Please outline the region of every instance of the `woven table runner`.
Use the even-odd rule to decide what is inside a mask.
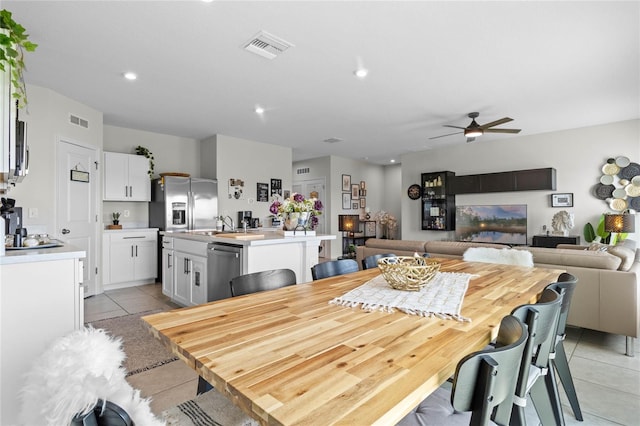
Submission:
[[[382,275],[376,277],[341,296],[333,299],[328,303],[349,307],[358,307],[367,311],[376,311],[393,312],[397,309],[408,314],[430,317],[434,316],[445,319],[455,319],[461,321],[472,321],[460,315],[460,311],[469,282],[473,275],[464,273],[438,272],[430,282],[417,291],[405,291],[393,289],[387,282]]]

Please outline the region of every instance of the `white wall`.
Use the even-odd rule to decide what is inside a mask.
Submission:
[[[557,170],[557,191],[532,191],[460,195],[456,196],[456,205],[477,204],[528,204],[528,238],[541,233],[543,224],[550,228],[552,216],[562,209],[550,207],[550,193],[574,193],[574,207],[565,209],[575,214],[575,227],[570,234],[582,235],[582,230],[587,221],[595,225],[601,214],[610,210],[605,202],[594,197],[592,191],[602,174],[601,168],[609,157],[626,156],[633,162],[640,163],[640,119],[603,125],[543,134],[520,137],[497,141],[489,141],[479,138],[473,143],[462,143],[448,147],[402,155],[402,190],[419,181],[422,172],[452,171],[459,175],[486,173],[526,169],[552,167]],[[402,196],[402,238],[412,240],[454,239],[454,232],[422,231],[420,227],[421,215],[420,204]]]
[[[135,148],[139,145],[149,149],[154,155],[154,177],[158,177],[161,172],[177,172],[188,173],[196,178],[200,173],[200,142],[194,139],[186,138],[132,129],[106,125],[104,125],[104,151],[135,154]],[[103,203],[103,212],[102,217],[103,223],[107,224],[111,222],[111,213],[116,211],[123,213],[126,209],[129,213],[128,217],[121,216],[120,221],[124,228],[148,227],[148,203],[139,202],[109,201]]]
[[[218,182],[219,215],[230,215],[236,223],[237,221],[238,211],[251,210],[254,218],[260,218],[262,224],[270,214],[269,209],[270,202],[256,202],[257,183],[266,183],[270,186],[271,179],[282,179],[282,190],[291,190],[292,184],[292,152],[291,148],[246,140],[218,134],[215,139],[216,149],[216,178]],[[230,179],[240,179],[244,181],[244,199],[229,198],[228,184]],[[210,139],[203,143],[213,143]],[[266,224],[270,226],[270,221]]]
[[[56,212],[57,204],[56,193],[57,143],[61,139],[88,146],[96,147],[99,154],[103,143],[103,134],[102,113],[48,89],[33,85],[27,86],[29,100],[28,111],[20,111],[20,119],[27,122],[30,163],[30,168],[28,176],[3,196],[16,199],[16,205],[23,207],[23,221],[29,232],[56,234]],[[69,119],[70,113],[89,121],[89,129],[70,124]],[[28,214],[29,208],[37,208],[38,216],[31,219]]]

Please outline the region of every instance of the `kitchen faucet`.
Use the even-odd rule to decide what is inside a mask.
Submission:
[[[234,219],[227,215],[222,220],[224,225],[226,225],[230,226],[231,230],[230,228],[231,231],[235,231],[235,225],[233,220]],[[227,223],[227,218],[229,219],[230,223]]]

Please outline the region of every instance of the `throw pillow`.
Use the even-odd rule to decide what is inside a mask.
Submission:
[[[618,270],[623,271],[628,271],[631,267],[635,259],[635,251],[623,246],[618,245],[611,247],[608,251],[609,253],[618,257],[621,258],[622,261],[618,269]]]
[[[593,242],[588,246],[587,250],[592,251],[600,251],[604,252],[608,251],[609,247],[608,245],[595,242]]]

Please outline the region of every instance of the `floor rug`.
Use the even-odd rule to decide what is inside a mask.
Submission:
[[[121,337],[123,341],[123,348],[126,355],[124,366],[127,373],[127,377],[177,360],[178,358],[165,348],[163,344],[150,333],[148,328],[141,319],[142,316],[148,315],[160,311],[149,311],[108,319],[95,321],[90,324],[95,328],[105,329],[110,335],[114,336]]]
[[[163,412],[162,416],[167,422],[167,426],[259,426],[258,422],[251,418],[235,405],[227,398],[214,389],[194,398],[171,408]]]

